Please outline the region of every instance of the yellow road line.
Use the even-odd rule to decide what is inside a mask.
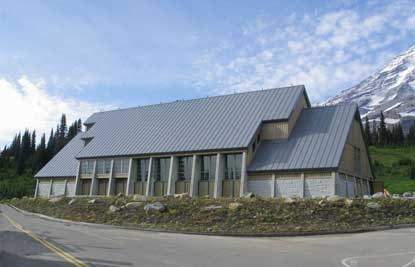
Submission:
[[[6,214],[2,213],[5,218],[15,227],[21,231],[25,233],[46,247],[50,250],[74,265],[74,266],[81,267],[88,267],[90,266],[86,264],[81,261],[70,254],[66,252],[47,241],[41,238],[35,234],[30,231],[23,228],[20,224],[16,222],[6,215]]]

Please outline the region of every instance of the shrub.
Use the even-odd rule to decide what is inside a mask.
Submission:
[[[414,164],[414,160],[413,160],[409,158],[406,157],[404,158],[399,159],[397,163],[398,163],[399,166],[409,166]]]

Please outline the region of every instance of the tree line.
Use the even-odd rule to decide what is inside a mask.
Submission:
[[[76,120],[68,126],[65,114],[62,114],[60,121],[57,125],[56,129],[52,128],[47,141],[46,134],[42,134],[38,143],[36,130],[31,131],[27,129],[22,133],[17,133],[9,146],[5,146],[0,155],[0,199],[8,197],[18,197],[26,195],[31,195],[34,188],[35,180],[32,176],[36,173],[63,148],[66,144],[82,130],[82,123],[81,119]]]
[[[410,145],[415,145],[415,123],[413,123],[409,130],[409,133],[405,136],[402,126],[400,122],[395,124],[388,128],[386,124],[384,115],[381,110],[380,117],[380,121],[372,120],[370,123],[368,117],[365,117],[364,134],[367,144],[371,146],[403,145],[407,144]]]

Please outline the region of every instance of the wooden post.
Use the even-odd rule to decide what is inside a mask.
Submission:
[[[153,170],[152,169],[153,161],[153,157],[150,157],[149,162],[147,182],[146,191],[146,196],[151,196],[152,194],[152,174]]]

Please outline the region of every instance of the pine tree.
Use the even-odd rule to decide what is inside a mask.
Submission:
[[[415,145],[415,121],[410,128],[409,131],[409,132],[406,138],[408,144],[411,145]]]
[[[31,140],[31,154],[33,155],[36,151],[36,132],[35,129],[32,133]]]
[[[381,111],[380,116],[379,134],[379,144],[383,146],[388,144],[388,132],[385,121],[385,118],[383,114],[383,111]]]
[[[399,122],[396,128],[397,140],[397,144],[400,145],[404,144],[405,140],[405,136],[403,130],[403,128],[400,122]]]
[[[47,159],[48,161],[53,157],[55,149],[54,131],[52,127],[48,141],[46,151],[47,149]]]
[[[37,149],[36,164],[35,172],[36,172],[42,168],[48,161],[48,153],[46,149],[46,138],[45,134],[43,134],[39,145]]]
[[[379,137],[378,139],[377,125],[375,120],[372,120],[372,144],[376,146],[376,145],[380,144],[378,142]]]
[[[82,120],[80,119],[78,119],[77,124],[77,133],[81,132],[82,130]]]
[[[370,129],[370,125],[367,115],[365,118],[365,125],[364,132],[367,145],[371,146],[372,144],[373,146],[372,141],[372,135]]]

